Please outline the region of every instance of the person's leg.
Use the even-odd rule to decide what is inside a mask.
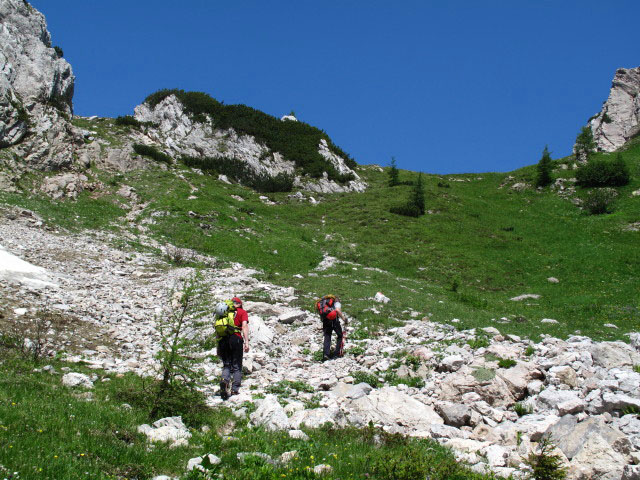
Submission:
[[[228,337],[224,337],[218,341],[218,355],[221,359],[223,363],[220,386],[220,393],[223,399],[228,398],[228,388],[230,384],[232,361],[231,351]]]
[[[334,353],[334,357],[342,357],[342,353],[343,331],[339,319],[335,319],[333,328],[336,333],[337,337],[336,346]]]
[[[323,332],[324,336],[323,351],[323,361],[329,359],[331,342],[332,331],[333,329],[330,321],[324,319],[323,324]]]
[[[232,335],[230,340],[231,350],[231,372],[233,381],[232,388],[232,393],[237,393],[240,387],[242,378],[243,343],[242,339],[236,335]]]

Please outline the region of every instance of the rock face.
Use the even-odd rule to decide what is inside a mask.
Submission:
[[[65,116],[72,113],[72,99],[75,79],[70,64],[63,59],[53,47],[44,16],[23,0],[3,0],[0,4],[0,90],[0,146],[6,147],[21,143],[22,149],[17,153],[32,166],[42,169],[54,169],[71,163],[73,138],[72,129]]]
[[[285,159],[280,153],[271,150],[252,136],[239,134],[232,129],[215,129],[215,119],[208,116],[205,121],[193,119],[184,109],[179,99],[174,95],[170,95],[153,107],[145,103],[135,107],[135,118],[142,122],[148,122],[155,126],[146,130],[146,143],[158,144],[170,155],[176,158],[183,156],[216,158],[223,157],[241,161],[255,174],[273,176],[283,173],[291,175],[295,173],[295,165],[293,161]],[[341,174],[353,173],[355,179],[343,186],[326,178],[314,181],[299,177],[295,177],[295,186],[307,190],[324,193],[355,191],[363,191],[366,187],[357,174],[347,166],[344,159],[330,151],[326,140],[322,139],[318,146],[318,152]]]
[[[640,131],[640,67],[628,69],[621,68],[616,71],[608,99],[603,105],[602,110],[590,120],[589,125],[592,129],[598,150],[608,152],[614,151],[626,143],[629,139]]]

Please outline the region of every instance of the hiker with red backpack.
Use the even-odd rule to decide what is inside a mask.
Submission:
[[[243,353],[249,351],[249,332],[247,312],[242,307],[242,302],[240,298],[234,296],[231,301],[219,302],[215,308],[215,329],[218,340],[217,352],[223,363],[220,387],[220,395],[224,401],[230,396],[238,394],[241,383]]]
[[[348,322],[344,314],[342,313],[340,299],[333,295],[326,295],[316,302],[316,308],[322,321],[322,328],[324,337],[323,348],[323,355],[322,362],[326,361],[332,358],[341,357],[344,355],[344,339],[345,335],[341,326],[340,319],[344,320],[345,334]],[[331,349],[331,336],[335,330],[337,336],[336,345],[333,356],[330,355]]]

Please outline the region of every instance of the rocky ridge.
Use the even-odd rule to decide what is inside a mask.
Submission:
[[[598,150],[606,152],[612,152],[624,145],[627,141],[640,132],[640,67],[628,69],[621,68],[616,71],[608,99],[604,103],[600,112],[590,119],[589,125],[592,130]]]
[[[198,258],[209,266],[203,273],[213,299],[237,295],[255,299],[246,302],[252,334],[252,349],[245,357],[245,377],[241,394],[229,400],[238,415],[249,415],[252,423],[266,428],[296,431],[303,427],[316,427],[328,422],[337,426],[374,424],[387,431],[434,439],[454,449],[458,458],[479,470],[489,469],[503,476],[520,474],[523,459],[544,434],[552,433],[572,478],[637,479],[640,460],[640,374],[632,369],[640,363],[640,337],[633,333],[631,346],[620,342],[597,342],[576,335],[565,340],[547,337],[537,344],[513,335],[505,336],[492,327],[476,331],[458,331],[451,325],[431,323],[418,312],[404,312],[404,325],[370,338],[347,340],[347,356],[321,364],[313,359],[321,344],[316,316],[290,305],[296,298],[295,290],[259,280],[256,272],[237,264],[223,266],[213,257]],[[28,210],[9,209],[0,225],[0,237],[7,251],[45,270],[47,284],[32,284],[20,276],[2,275],[0,285],[4,321],[31,321],[44,311],[66,320],[67,329],[50,328],[50,349],[66,348],[69,360],[112,373],[134,372],[144,375],[153,374],[159,340],[156,319],[172,308],[168,292],[193,272],[191,268],[170,267],[153,254],[122,251],[108,245],[114,238],[107,234],[75,235],[71,238],[50,228]],[[212,405],[222,404],[216,389],[220,366],[214,359],[215,349],[202,353],[200,365],[207,379],[203,389]],[[189,333],[206,337],[212,333],[209,327]],[[257,408],[250,415],[241,404],[253,402]],[[169,249],[146,239],[149,247]],[[67,377],[66,381],[86,383],[85,379]],[[499,360],[512,360],[515,365],[499,364]]]
[[[189,117],[174,95],[152,108],[145,104],[136,107],[135,114],[137,119],[147,123],[144,129],[118,129],[111,123],[102,136],[93,130],[74,126],[71,119],[73,112],[72,101],[75,77],[68,62],[61,57],[61,49],[53,47],[44,16],[24,0],[1,0],[0,5],[0,161],[0,188],[9,191],[24,172],[30,170],[73,170],[82,171],[93,165],[102,169],[126,171],[150,166],[150,161],[135,153],[134,144],[149,145],[166,152],[175,158],[185,155],[197,157],[218,157],[223,155],[243,162],[257,175],[275,176],[281,173],[294,174],[294,163],[277,152],[273,152],[249,135],[239,135],[232,129],[215,129],[210,118],[203,122],[196,121]],[[319,153],[341,174],[352,173],[355,179],[343,185],[329,180],[326,175],[317,181],[301,175],[295,178],[297,188],[316,192],[329,193],[365,190],[366,184],[346,164],[344,159],[330,151],[326,142],[320,142],[317,147]],[[94,117],[82,121],[89,124]]]

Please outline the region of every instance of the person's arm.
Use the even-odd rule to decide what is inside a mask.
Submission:
[[[244,341],[243,348],[244,352],[248,352],[249,350],[249,332],[248,321],[243,321],[242,324],[242,336]]]
[[[336,310],[339,317],[343,320],[345,328],[348,326],[348,320],[341,310]]]

